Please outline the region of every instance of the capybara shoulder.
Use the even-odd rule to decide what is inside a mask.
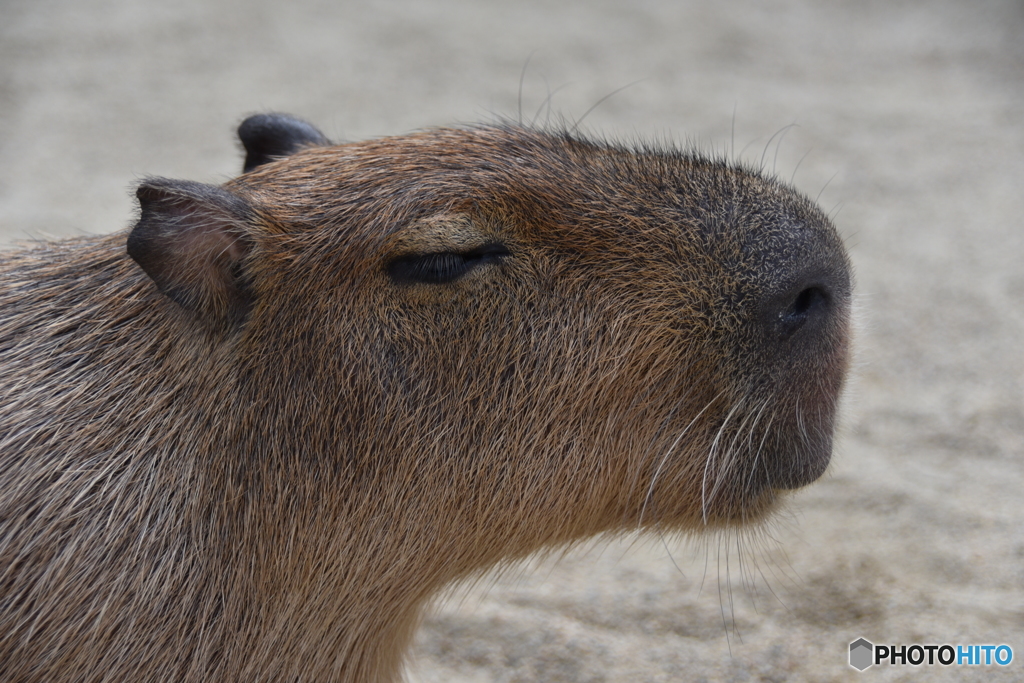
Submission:
[[[6,681],[215,680],[394,681],[424,604],[446,585],[495,565],[601,533],[654,527],[696,532],[763,520],[787,491],[812,482],[827,468],[849,353],[850,267],[841,239],[816,205],[775,179],[687,151],[594,142],[572,133],[503,125],[427,130],[409,135],[336,145],[304,120],[274,114],[248,118],[238,131],[247,153],[242,175],[220,186],[151,177],[137,187],[140,216],[130,232],[44,244],[6,254],[0,262],[0,660]]]

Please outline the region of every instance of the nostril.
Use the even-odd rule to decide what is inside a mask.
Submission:
[[[809,314],[818,308],[824,306],[827,302],[827,297],[823,289],[819,287],[808,287],[800,292],[797,296],[791,308],[791,315],[800,316]]]
[[[790,336],[806,323],[810,319],[821,314],[827,309],[829,302],[829,296],[823,288],[818,286],[813,286],[802,289],[787,307],[779,313],[780,333],[783,338]]]

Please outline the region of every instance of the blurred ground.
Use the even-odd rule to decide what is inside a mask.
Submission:
[[[833,467],[824,481],[794,495],[790,511],[773,529],[777,544],[728,538],[696,543],[627,539],[489,581],[439,609],[422,627],[410,674],[412,681],[756,681],[1024,679],[1024,266],[1024,2],[686,2],[672,1],[487,3],[467,0],[370,2],[235,0],[0,0],[0,241],[125,228],[132,218],[131,185],[145,174],[218,182],[240,171],[241,160],[232,130],[246,113],[278,109],[306,117],[340,140],[503,116],[578,118],[611,92],[629,85],[588,113],[585,128],[609,137],[691,141],[775,169],[834,213],[855,261],[861,302],[858,369]],[[1007,643],[1016,655],[1010,667],[875,667],[861,674],[846,666],[848,643],[862,636],[875,643]]]

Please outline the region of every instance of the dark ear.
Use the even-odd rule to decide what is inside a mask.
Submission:
[[[303,120],[284,114],[259,114],[248,117],[239,127],[238,134],[247,152],[243,172],[247,172],[274,159],[290,155],[304,147],[330,145],[329,140],[316,128]]]
[[[246,201],[221,188],[200,183],[154,178],[141,183],[136,193],[142,208],[141,217],[128,237],[126,250],[156,284],[162,293],[214,326],[236,324],[245,318],[251,299],[241,266],[251,247],[245,228],[253,213]]]

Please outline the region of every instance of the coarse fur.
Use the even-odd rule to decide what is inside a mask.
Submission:
[[[497,564],[605,532],[653,527],[697,532],[762,520],[786,490],[814,481],[825,469],[849,352],[850,267],[839,237],[820,209],[777,180],[689,152],[591,142],[574,133],[501,125],[449,129],[333,146],[309,124],[283,116],[263,116],[243,123],[247,172],[220,187],[151,178],[138,187],[142,214],[133,232],[47,243],[7,253],[0,262],[0,679],[7,681],[394,681],[424,605],[445,586]]]

